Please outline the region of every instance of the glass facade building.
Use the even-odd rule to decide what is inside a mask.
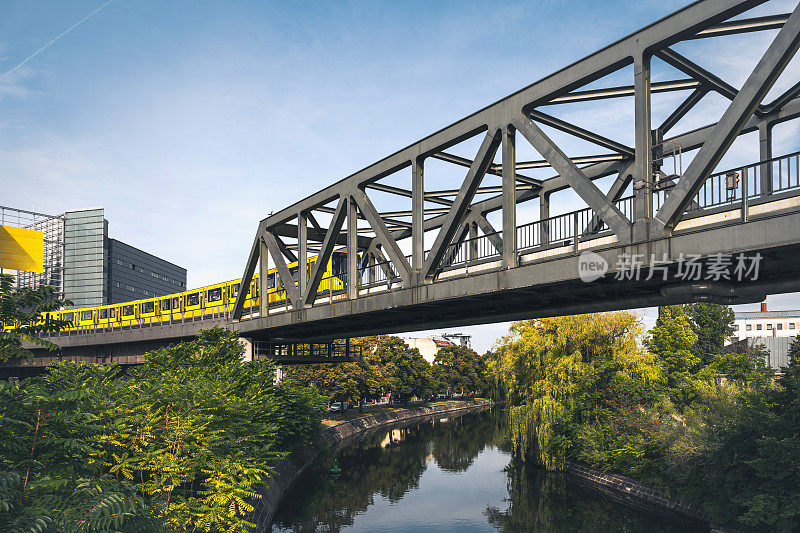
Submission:
[[[77,211],[69,211],[64,214],[64,240],[65,244],[64,255],[65,262],[64,277],[64,292],[65,298],[72,301],[75,307],[99,306],[107,303],[106,298],[109,271],[105,244],[108,239],[108,224],[104,217],[104,209],[88,209]]]
[[[63,296],[64,254],[64,215],[55,216],[8,207],[0,206],[0,225],[6,225],[38,231],[43,233],[43,272],[16,271],[17,287],[25,286],[35,289],[44,286],[52,286],[58,295]]]
[[[17,282],[19,286],[35,286],[47,283],[55,287],[62,297],[71,301],[74,307],[85,307],[105,305],[181,292],[186,289],[186,269],[120,241],[108,237],[108,223],[101,208],[70,211],[39,223],[38,227],[28,226],[32,229],[44,230],[43,224],[47,224],[47,231],[60,234],[59,245],[63,251],[59,254],[53,254],[52,262],[60,267],[49,271],[58,273],[58,279],[47,279],[41,274],[19,273]],[[47,242],[45,238],[45,263],[48,263]]]

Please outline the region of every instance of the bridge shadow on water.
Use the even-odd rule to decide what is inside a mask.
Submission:
[[[513,465],[505,412],[499,408],[486,412],[429,420],[410,426],[384,430],[321,459],[301,477],[284,499],[275,516],[272,532],[325,532],[352,531],[408,532],[471,531],[648,531],[652,532],[693,531],[691,526],[622,505],[581,486],[562,475]],[[331,474],[335,458],[341,471],[339,475]]]

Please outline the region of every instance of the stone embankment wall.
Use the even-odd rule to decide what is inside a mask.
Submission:
[[[476,399],[462,402],[425,406],[410,407],[406,409],[376,413],[340,423],[323,429],[321,433],[321,444],[315,448],[308,448],[294,452],[291,457],[280,461],[269,480],[269,486],[259,492],[262,497],[254,502],[255,508],[248,519],[256,524],[254,531],[265,531],[270,525],[275,512],[283,497],[299,477],[308,469],[321,453],[321,449],[330,449],[337,451],[356,441],[388,426],[401,426],[416,423],[422,419],[443,414],[451,415],[489,409],[495,403],[489,400]]]
[[[564,472],[582,485],[601,492],[613,499],[634,507],[650,512],[687,522],[693,525],[709,527],[709,519],[707,515],[679,501],[670,500],[660,492],[653,489],[632,478],[616,474],[603,472],[582,464],[574,463],[567,463]]]

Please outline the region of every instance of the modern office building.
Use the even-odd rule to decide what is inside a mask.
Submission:
[[[115,239],[108,239],[107,244],[110,268],[107,303],[112,304],[137,299],[184,291],[186,288],[187,270],[181,267]]]
[[[45,274],[18,273],[18,285],[35,287],[45,284],[55,287],[62,297],[73,302],[74,307],[96,306],[117,303],[183,291],[186,287],[186,269],[120,241],[108,237],[108,224],[102,208],[69,211],[57,216],[50,217],[28,227],[59,236],[64,240],[50,244],[50,255],[45,241],[46,261],[59,267],[45,268]]]

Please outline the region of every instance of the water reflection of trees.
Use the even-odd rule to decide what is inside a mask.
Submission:
[[[663,520],[640,511],[620,505],[609,503],[605,498],[579,486],[562,475],[548,472],[540,469],[511,464],[507,469],[509,498],[506,511],[490,506],[485,512],[488,522],[502,532],[530,531],[535,532],[563,532],[586,531],[591,532],[640,531],[659,532],[692,530],[679,524],[665,525]]]
[[[377,496],[396,504],[410,491],[419,487],[421,477],[431,459],[442,470],[455,473],[467,470],[486,446],[496,447],[510,456],[510,444],[504,411],[495,410],[491,412],[426,422],[410,427],[381,433],[343,450],[336,457],[343,474],[334,482],[330,474],[333,458],[327,459],[302,478],[284,500],[274,521],[276,528],[300,532],[337,532],[350,525],[374,503]],[[665,527],[662,520],[608,501],[556,474],[510,465],[507,469],[507,484],[508,496],[506,508],[490,507],[484,511],[490,525],[503,532],[534,531],[635,531],[648,530],[652,533],[679,529]]]
[[[505,440],[506,430],[503,421],[504,413],[499,410],[495,410],[490,413],[480,416],[463,416],[450,419],[446,422],[439,424],[431,436],[433,458],[440,469],[449,472],[462,472],[468,469],[483,449],[488,445],[496,445]]]
[[[440,469],[457,473],[467,469],[487,444],[495,444],[502,440],[502,412],[487,414],[469,415],[425,422],[414,426],[378,434],[367,440],[343,450],[336,456],[343,473],[334,481],[329,473],[334,458],[329,458],[303,477],[284,500],[274,520],[275,526],[299,532],[337,532],[346,526],[352,525],[356,516],[365,512],[373,502],[376,494],[393,503],[399,502],[407,492],[419,488],[419,481],[427,466],[427,461],[431,456]]]
[[[343,473],[334,481],[329,472],[333,462],[332,458],[322,462],[301,480],[286,497],[274,520],[276,526],[300,532],[336,532],[345,526],[352,525],[356,516],[363,513],[374,501],[374,496],[378,494],[393,503],[398,501],[409,491],[418,487],[420,477],[426,468],[429,424],[390,431],[388,443],[385,432],[360,444],[344,449],[336,458]]]

